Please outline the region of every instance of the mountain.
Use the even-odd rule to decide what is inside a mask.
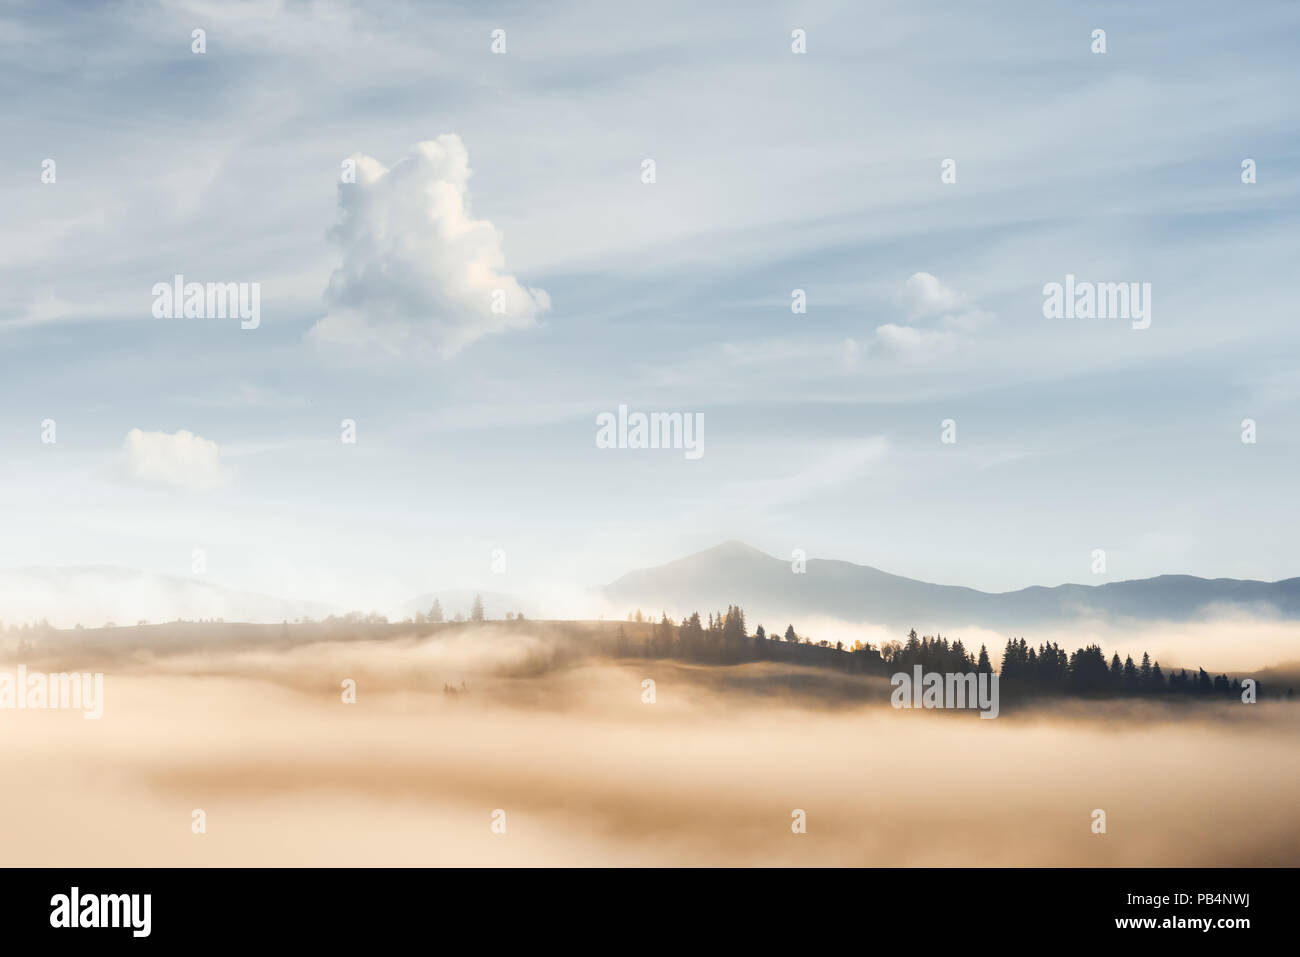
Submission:
[[[318,619],[344,610],[325,603],[293,600],[228,589],[200,579],[161,575],[113,565],[54,567],[37,566],[0,570],[0,620],[14,625],[46,619],[55,627],[71,627],[79,623],[92,628],[110,622],[131,626],[141,620],[157,623],[176,620],[219,619],[244,622],[276,623],[308,616]]]
[[[1084,619],[1189,621],[1205,615],[1208,606],[1226,606],[1269,618],[1300,619],[1300,578],[1271,582],[1172,575],[1095,585],[1066,584],[1053,587],[1036,586],[1010,592],[990,593],[964,587],[935,584],[894,575],[872,567],[834,560],[808,559],[805,573],[795,574],[790,563],[733,540],[661,566],[631,572],[600,589],[602,596],[619,608],[643,608],[657,618],[663,609],[672,617],[698,610],[703,614],[733,602],[745,608],[748,619],[793,620],[815,616],[927,630],[975,626],[1004,630]]]

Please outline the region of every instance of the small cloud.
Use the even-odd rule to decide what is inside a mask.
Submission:
[[[858,341],[850,337],[846,337],[843,341],[840,354],[841,360],[843,365],[848,368],[855,368],[859,363],[865,351],[863,346]]]
[[[968,336],[987,327],[996,321],[995,313],[971,306],[968,297],[946,286],[934,275],[924,272],[917,272],[908,278],[895,295],[895,301],[905,312],[908,326],[889,324],[877,327],[872,345],[873,350],[899,355],[919,356],[950,352]]]
[[[895,296],[895,302],[905,310],[909,322],[929,316],[952,311],[961,306],[964,300],[959,294],[943,285],[937,277],[925,272],[915,272],[905,283]]]
[[[226,482],[227,476],[220,462],[220,452],[216,443],[183,429],[175,433],[145,432],[137,428],[129,430],[124,441],[120,462],[123,473],[130,479],[150,484],[160,484],[195,491],[208,491]]]
[[[972,309],[960,313],[946,315],[938,322],[942,328],[955,332],[974,332],[986,327],[994,322],[996,318],[995,314],[986,310]]]
[[[874,339],[871,345],[872,350],[906,358],[918,358],[949,353],[955,349],[958,341],[957,334],[948,331],[919,329],[891,324],[886,324],[876,328]]]
[[[311,337],[344,345],[376,344],[393,355],[411,352],[447,358],[482,336],[535,325],[537,316],[550,308],[550,297],[544,290],[525,287],[505,271],[503,236],[489,221],[472,218],[468,183],[471,173],[466,149],[459,136],[448,134],[420,143],[390,169],[371,157],[355,153],[356,182],[339,185],[340,220],[330,235],[342,246],[342,260],[331,276],[325,294],[329,312],[310,331]]]

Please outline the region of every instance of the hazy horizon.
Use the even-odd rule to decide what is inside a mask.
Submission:
[[[562,595],[735,538],[783,558],[794,549],[880,567],[901,576],[995,591],[1070,581],[1104,582],[1178,573],[1272,581],[1294,576],[1300,512],[1281,508],[1300,462],[1300,358],[1287,277],[1298,252],[1295,63],[1300,14],[1294,4],[1262,3],[1244,18],[1108,0],[1073,10],[1016,2],[995,18],[980,8],[806,4],[736,14],[683,3],[617,10],[570,2],[542,7],[263,1],[216,6],[167,1],[88,9],[21,1],[0,17],[13,152],[0,188],[6,210],[0,428],[6,442],[0,567],[108,564],[188,577],[198,549],[210,578],[234,589],[358,608],[385,607],[435,587]],[[1067,281],[1150,284],[1150,324],[1045,316],[1044,288]],[[258,285],[260,320],[159,318],[158,295],[180,276],[186,283]],[[600,446],[598,422],[621,409],[699,419],[699,451]],[[1080,123],[1068,150],[1044,135]]]

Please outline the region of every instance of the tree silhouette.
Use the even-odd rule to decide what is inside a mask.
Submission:
[[[980,645],[978,656],[969,651],[962,640],[909,632],[905,642],[887,641],[877,648],[857,640],[850,649],[842,643],[797,636],[792,622],[782,634],[758,625],[753,636],[748,636],[742,607],[732,604],[725,611],[707,614],[707,629],[695,611],[676,624],[663,612],[658,622],[645,618],[632,635],[621,624],[611,648],[621,656],[670,657],[690,661],[729,666],[757,660],[776,661],[884,677],[919,666],[927,673],[955,674],[994,673],[987,645]],[[1093,643],[1070,654],[1053,641],[1030,647],[1025,638],[1010,638],[1002,655],[1000,693],[1006,703],[1038,697],[1115,695],[1134,696],[1180,693],[1209,697],[1238,696],[1243,686],[1241,679],[1180,669],[1167,676],[1147,652],[1141,652],[1141,667],[1129,655],[1122,663],[1117,652],[1108,661],[1100,646]],[[1263,694],[1256,678],[1255,692]]]

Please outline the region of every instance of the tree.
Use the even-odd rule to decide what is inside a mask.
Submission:
[[[1143,690],[1148,690],[1151,686],[1151,660],[1149,654],[1144,651],[1139,671],[1140,685]]]
[[[1018,639],[1010,638],[1005,647],[1000,669],[1000,673],[1003,680],[1010,678],[1019,678],[1024,674],[1028,661],[1028,653],[1027,644],[1024,639]]]
[[[474,600],[471,613],[471,621],[478,622],[484,621],[484,610],[480,595],[476,594]]]
[[[435,598],[427,617],[429,622],[436,623],[442,623],[444,620],[444,614],[439,600]]]
[[[743,611],[739,606],[729,606],[723,625],[723,638],[732,641],[739,641],[746,637],[747,633]]]
[[[688,658],[697,653],[703,641],[704,631],[698,612],[694,612],[689,617],[684,619],[679,632],[679,639],[682,657]]]
[[[980,650],[976,670],[981,673],[992,674],[992,668],[986,645],[982,644]]]
[[[1070,659],[1069,664],[1071,680],[1076,691],[1087,693],[1105,689],[1109,677],[1105,657],[1100,647],[1094,643],[1084,648],[1078,649]]]
[[[798,638],[791,623],[787,628],[784,634],[784,641],[797,644]]]
[[[756,629],[755,635],[760,643],[766,640],[766,635],[765,630],[762,624],[759,624]]]
[[[673,624],[664,611],[662,615],[660,622],[654,626],[654,640],[656,648],[660,653],[670,653],[673,643]]]

